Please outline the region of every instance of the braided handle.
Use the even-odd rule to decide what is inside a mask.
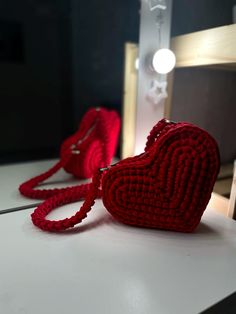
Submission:
[[[30,179],[20,185],[19,190],[21,194],[27,197],[37,199],[46,199],[55,195],[61,192],[65,192],[72,187],[47,189],[33,189],[36,187],[42,182],[50,177],[62,168],[76,176],[78,175],[78,169],[83,172],[83,177],[91,177],[92,169],[89,173],[85,174],[85,169],[78,163],[76,158],[73,157],[71,149],[71,145],[77,146],[76,142],[80,142],[83,137],[87,138],[86,133],[89,124],[90,127],[88,135],[94,136],[95,132],[95,128],[91,130],[91,124],[95,123],[97,133],[101,139],[102,151],[102,156],[98,166],[103,167],[109,164],[114,153],[117,141],[117,135],[119,131],[120,123],[118,114],[114,111],[109,112],[102,108],[93,109],[95,108],[89,110],[82,120],[79,130],[75,134],[71,136],[62,144],[61,155],[61,160],[46,172]],[[87,193],[90,185],[84,185],[81,189],[82,192]],[[111,131],[111,127],[113,127],[113,134]]]
[[[66,167],[67,164],[70,160],[72,156],[71,145],[70,140],[72,136],[66,140],[70,142],[68,147],[61,146],[65,149],[64,150],[61,158],[62,159],[51,168],[45,172],[30,179],[23,183],[19,186],[19,190],[21,194],[27,197],[35,199],[46,199],[55,195],[61,192],[71,191],[72,187],[59,188],[45,189],[33,189],[41,183],[53,175],[57,172],[62,168]],[[85,126],[90,125],[98,115],[97,110],[91,109],[84,117],[80,127],[79,131],[76,132],[77,136],[73,135],[73,142],[75,137],[79,137],[77,133],[81,136],[86,130]],[[89,189],[89,184],[83,184],[85,185],[78,186],[77,189],[81,189],[81,197],[85,196]],[[80,133],[80,129],[82,130]]]
[[[159,136],[163,129],[167,127],[167,126],[171,127],[171,125],[176,124],[175,122],[167,120],[168,119],[162,119],[154,126],[150,132],[149,137],[148,135],[147,140],[145,148],[145,152],[149,150],[149,148],[153,145],[157,138]]]
[[[61,154],[61,160],[57,163],[51,168],[45,172],[28,180],[20,185],[19,190],[21,194],[27,197],[35,199],[46,199],[59,193],[60,192],[66,192],[67,190],[71,190],[71,187],[60,188],[46,189],[39,189],[35,190],[34,188],[44,181],[50,177],[62,168],[66,167],[67,164],[70,160],[72,156],[71,144],[71,139],[73,139],[72,142],[73,142],[86,131],[88,125],[92,124],[98,115],[97,110],[93,109],[90,109],[85,116],[84,116],[79,129],[75,134],[71,136],[62,144],[63,154]],[[88,185],[83,185],[85,186],[81,186],[81,192],[85,190],[88,191]]]
[[[30,198],[39,199],[45,199],[52,196],[57,194],[60,191],[65,191],[69,188],[57,188],[49,189],[35,190],[34,188],[44,181],[50,177],[62,168],[65,164],[70,156],[68,156],[68,157],[62,160],[61,160],[57,163],[51,168],[45,172],[28,180],[20,185],[19,188],[20,193],[25,196]]]
[[[33,224],[43,230],[53,232],[64,230],[72,227],[81,222],[85,217],[86,219],[87,214],[91,209],[95,202],[95,198],[101,197],[101,190],[99,189],[101,178],[102,173],[100,170],[93,176],[92,183],[88,184],[89,188],[87,192],[82,190],[80,186],[76,186],[66,190],[66,191],[53,196],[49,198],[37,207],[32,215],[31,214]],[[79,211],[71,217],[56,221],[48,220],[45,217],[54,209],[58,207],[63,205],[81,200],[84,196],[86,192],[87,194],[85,200]]]

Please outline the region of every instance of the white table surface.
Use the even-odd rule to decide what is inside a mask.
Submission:
[[[196,314],[210,306],[236,290],[236,222],[224,217],[209,210],[204,214],[202,221],[196,232],[192,234],[186,234],[156,230],[136,228],[123,225],[113,220],[103,207],[101,201],[97,201],[93,209],[80,227],[72,231],[55,234],[43,232],[32,225],[30,218],[32,209],[6,214],[0,216],[0,313],[7,314],[72,314],[76,313],[91,314]],[[77,203],[72,205],[63,206],[50,215],[51,220],[71,215],[81,205]]]
[[[23,196],[19,194],[18,188],[20,184],[29,179],[44,172],[54,165],[57,161],[55,158],[50,160],[39,161],[20,163],[16,164],[12,164],[0,166],[0,212],[2,210],[25,206],[31,206],[41,201],[39,200],[34,200]],[[71,176],[66,173],[62,170],[61,170],[46,182],[54,182],[54,185],[50,184],[47,184],[47,188],[54,187],[62,187],[70,185],[74,185],[78,183],[78,180],[76,180]]]

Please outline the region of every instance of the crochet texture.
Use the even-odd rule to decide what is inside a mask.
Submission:
[[[123,223],[135,226],[164,229],[183,232],[192,232],[198,225],[209,200],[219,170],[220,162],[218,147],[216,141],[205,131],[196,126],[185,122],[175,123],[163,119],[155,125],[148,137],[144,153],[138,156],[128,158],[121,161],[103,172],[96,171],[81,209],[72,217],[57,221],[52,221],[45,218],[49,212],[58,206],[79,200],[81,196],[79,190],[67,191],[50,198],[38,207],[32,215],[32,221],[39,228],[49,231],[57,231],[72,227],[84,219],[94,203],[96,197],[101,196],[105,207],[116,219]]]
[[[80,179],[85,178],[91,178],[93,173],[97,168],[109,165],[116,150],[120,127],[120,119],[116,111],[112,110],[110,111],[103,108],[92,108],[85,114],[77,131],[62,143],[60,151],[60,160],[50,169],[44,173],[30,179],[20,185],[19,190],[21,194],[30,198],[39,199],[46,199],[61,192],[69,191],[71,193],[74,189],[74,187],[47,189],[35,189],[38,185],[50,177],[62,168],[67,172]],[[84,197],[89,192],[89,184],[83,184],[76,188],[76,192],[79,191],[79,194]]]

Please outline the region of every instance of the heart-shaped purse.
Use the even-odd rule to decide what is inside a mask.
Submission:
[[[19,188],[20,193],[27,197],[41,199],[45,199],[62,191],[66,190],[71,187],[59,189],[34,189],[38,184],[52,176],[55,173],[62,168],[67,172],[80,179],[91,178],[95,170],[110,164],[115,152],[117,145],[120,127],[120,118],[116,111],[103,108],[92,108],[87,111],[82,120],[77,131],[62,143],[60,151],[60,160],[50,169],[44,173],[37,176],[21,184]],[[81,196],[85,196],[88,191],[89,184],[81,185]]]
[[[216,141],[204,130],[187,122],[175,123],[164,119],[155,125],[148,137],[145,152],[138,156],[127,158],[110,167],[98,170],[93,178],[89,192],[80,210],[71,218],[58,221],[50,221],[45,219],[46,215],[57,206],[79,200],[80,198],[75,187],[74,194],[63,193],[49,199],[38,207],[32,215],[32,220],[34,224],[44,230],[55,231],[72,227],[86,217],[97,196],[101,193],[104,205],[109,212],[120,222],[134,226],[165,229],[183,232],[192,232],[197,226],[208,203],[219,170],[220,162],[219,151]]]

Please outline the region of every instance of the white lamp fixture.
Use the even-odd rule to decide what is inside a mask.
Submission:
[[[170,72],[175,66],[176,62],[176,58],[174,53],[169,49],[165,48],[162,48],[155,52],[154,57],[153,55],[152,65],[155,71],[160,74],[166,74]]]

